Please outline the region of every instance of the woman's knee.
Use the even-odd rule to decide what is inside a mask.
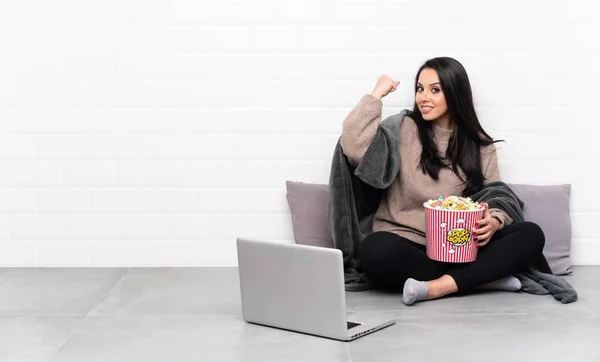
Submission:
[[[525,221],[521,223],[520,222],[520,226],[523,231],[523,233],[527,235],[527,242],[531,244],[533,248],[537,251],[542,251],[545,245],[545,235],[543,231],[539,225],[533,222]]]
[[[379,231],[370,234],[364,239],[361,245],[361,258],[362,264],[367,266],[372,265],[378,265],[385,264],[393,254],[391,251],[393,248],[394,244],[398,242],[395,238],[399,236],[392,233],[383,231]]]

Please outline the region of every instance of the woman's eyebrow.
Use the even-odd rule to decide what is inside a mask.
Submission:
[[[439,82],[435,82],[433,83],[432,83],[428,86],[438,85],[441,83]],[[422,84],[418,82],[417,84],[418,86],[422,86]]]

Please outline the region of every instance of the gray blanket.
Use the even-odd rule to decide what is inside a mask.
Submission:
[[[360,260],[360,244],[364,238],[372,232],[373,219],[385,191],[397,176],[400,168],[399,136],[401,123],[409,111],[405,110],[387,118],[380,123],[376,134],[361,161],[354,169],[342,150],[339,139],[333,153],[329,184],[329,195],[327,211],[330,231],[335,247],[342,251],[344,262],[346,287],[346,291],[356,291],[367,290],[373,287],[371,282],[362,271]],[[521,273],[514,275],[523,283],[522,291],[534,294],[551,294],[562,303],[569,303],[577,300],[577,293],[566,281],[550,273],[549,267],[543,270],[532,265]],[[483,189],[471,196],[474,201],[486,201],[491,208],[501,208],[516,222],[524,221],[522,210],[524,204],[506,183],[498,181],[486,184]]]

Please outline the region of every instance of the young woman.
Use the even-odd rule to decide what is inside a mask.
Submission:
[[[401,123],[399,145],[401,162],[398,176],[385,192],[373,221],[373,232],[361,242],[361,257],[364,270],[376,287],[387,289],[403,289],[403,299],[407,306],[417,301],[437,298],[456,292],[468,292],[477,288],[510,290],[515,291],[521,288],[519,280],[511,276],[532,264],[537,264],[541,271],[550,271],[542,257],[545,238],[540,226],[530,222],[514,222],[505,211],[498,208],[491,209],[486,203],[484,217],[479,223],[474,236],[479,248],[477,261],[462,264],[438,262],[427,257],[425,250],[425,218],[423,202],[444,195],[469,196],[482,189],[486,183],[501,180],[494,141],[483,129],[475,112],[469,78],[464,68],[456,59],[442,57],[427,60],[418,71],[415,82],[415,107]],[[378,80],[371,94],[365,94],[344,121],[341,144],[344,153],[352,165],[358,165],[375,134],[381,118],[382,98],[395,91],[400,82],[382,74]]]

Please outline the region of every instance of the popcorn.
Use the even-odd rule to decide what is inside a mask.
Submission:
[[[450,196],[446,195],[447,196],[440,196],[436,199],[431,199],[427,201],[424,205],[434,209],[445,210],[466,210],[471,211],[484,209],[483,204],[474,201],[469,197]]]
[[[452,263],[462,263],[476,260],[478,247],[471,233],[476,227],[477,223],[484,216],[485,203],[475,202],[469,197],[450,196],[446,195],[424,202],[426,231],[426,248],[427,256],[433,260]]]

